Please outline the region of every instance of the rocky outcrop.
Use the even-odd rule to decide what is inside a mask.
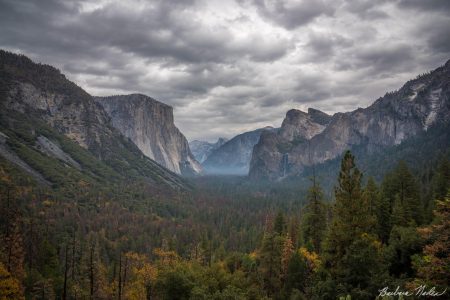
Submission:
[[[450,60],[442,67],[408,82],[398,91],[389,93],[374,102],[371,106],[346,113],[337,113],[331,117],[316,110],[309,109],[307,113],[296,110],[289,111],[278,133],[268,132],[262,134],[258,144],[254,147],[249,173],[250,177],[259,179],[264,178],[274,180],[289,175],[301,173],[304,167],[323,162],[335,158],[345,150],[357,148],[367,153],[372,153],[384,148],[399,144],[403,141],[422,132],[426,131],[431,127],[450,121]]]
[[[46,137],[41,135],[39,135],[36,140],[36,143],[35,148],[39,151],[49,156],[52,156],[66,163],[67,164],[69,164],[79,170],[81,170],[82,169],[80,164],[73,159],[68,153],[64,152],[58,144],[50,140]]]
[[[255,131],[246,132],[236,136],[225,143],[220,147],[211,153],[202,165],[206,173],[213,174],[223,174],[244,175],[248,174],[249,167],[252,151],[254,146],[258,141],[262,132],[265,131],[276,131],[276,129],[269,127],[253,130]]]
[[[201,166],[195,159],[190,150],[187,140],[174,124],[173,111],[172,107],[157,101],[147,96],[139,94],[133,94],[129,95],[124,95],[104,97],[94,97],[95,101],[101,105],[111,119],[112,125],[128,138],[147,156],[173,172],[180,174],[195,174],[201,172]]]
[[[74,140],[81,146],[85,148],[95,148],[102,143],[101,138],[103,134],[112,134],[111,128],[108,127],[108,118],[104,111],[99,107],[95,103],[89,95],[83,91],[76,91],[76,94],[71,94],[59,93],[58,91],[46,90],[29,82],[24,82],[16,81],[11,87],[3,104],[8,109],[14,110],[26,114],[31,114],[44,120],[51,126],[56,128],[70,138]]]
[[[208,143],[210,142],[196,140],[189,142],[189,146],[191,150],[192,153],[198,162],[203,163],[209,156],[212,152],[220,147],[226,142],[229,140],[224,138],[220,138],[214,143]]]
[[[311,139],[314,136],[322,132],[330,122],[331,118],[329,115],[318,110],[312,109],[310,108],[307,113],[299,110],[293,109],[287,112],[286,116],[278,133],[282,139],[291,142],[295,140]]]
[[[27,163],[23,160],[13,151],[8,147],[7,142],[8,136],[0,132],[0,156],[4,158],[18,167],[26,173],[32,177],[39,183],[43,185],[50,186],[51,182],[47,181],[40,173],[35,170]]]

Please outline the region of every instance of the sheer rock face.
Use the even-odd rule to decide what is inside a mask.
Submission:
[[[192,153],[198,162],[203,163],[209,156],[213,151],[219,148],[228,141],[228,140],[224,138],[220,138],[214,143],[208,143],[210,142],[196,140],[189,142],[189,145]]]
[[[173,108],[144,95],[138,94],[131,95],[125,95],[105,97],[94,97],[97,103],[101,105],[111,119],[112,125],[128,138],[147,156],[173,172],[186,175],[201,173],[201,166],[195,159],[190,150],[187,140],[174,124],[173,112]]]
[[[273,131],[277,130],[269,126],[264,128],[240,134],[234,137],[225,143],[220,147],[211,153],[202,165],[206,173],[213,174],[223,174],[246,175],[248,174],[251,157],[253,148],[260,138],[261,133],[264,131]]]
[[[289,110],[278,133],[272,132],[264,132],[253,150],[249,176],[256,179],[263,178],[273,180],[279,179],[286,175],[300,174],[305,166],[324,162],[337,157],[347,149],[359,148],[370,153],[390,146],[397,145],[406,139],[450,120],[450,60],[442,67],[408,82],[398,91],[389,93],[375,101],[372,105],[366,108],[360,108],[351,112],[335,114],[331,117],[317,110],[309,109],[307,113],[296,110]]]
[[[22,113],[36,115],[43,119],[51,126],[57,129],[86,149],[97,148],[102,144],[102,136],[107,135],[112,135],[113,133],[108,123],[108,117],[103,110],[92,101],[91,96],[80,89],[74,96],[73,94],[67,95],[63,94],[41,89],[30,83],[24,82],[14,82],[9,91],[6,100],[3,104],[9,109],[15,110]]]

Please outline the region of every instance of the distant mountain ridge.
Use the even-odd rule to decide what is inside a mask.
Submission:
[[[214,143],[207,142],[205,141],[194,140],[188,143],[192,153],[198,162],[203,163],[208,157],[212,152],[220,147],[229,140],[225,138],[218,138],[218,140]]]
[[[291,175],[301,174],[305,167],[326,162],[340,156],[344,150],[358,148],[360,152],[370,154],[401,143],[409,138],[425,132],[434,126],[446,125],[450,119],[450,60],[445,65],[433,71],[408,82],[398,91],[389,93],[375,101],[371,106],[344,113],[337,113],[331,116],[310,109],[307,113],[296,110],[292,110],[287,113],[279,132],[264,132],[253,150],[249,174],[250,178],[275,180]]]
[[[254,131],[245,132],[234,137],[212,152],[202,164],[204,171],[208,174],[239,175],[247,175],[248,173],[251,157],[254,145],[258,142],[260,136],[263,131],[274,131],[278,130],[267,125],[267,127],[254,130]]]

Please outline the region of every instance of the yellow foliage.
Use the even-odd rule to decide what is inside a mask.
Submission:
[[[181,259],[175,251],[166,251],[160,248],[156,248],[154,251],[154,254],[158,257],[160,262],[164,265],[171,265],[179,261]]]
[[[42,204],[47,207],[51,207],[53,204],[53,202],[47,199],[43,201]]]
[[[8,173],[9,172],[5,171],[3,167],[0,167],[0,181],[1,181],[7,184],[11,184],[11,178]]]
[[[20,284],[20,282],[8,272],[2,263],[0,263],[0,300],[9,300],[24,299],[24,298]]]
[[[147,297],[148,289],[150,289],[152,283],[156,281],[157,275],[157,269],[149,263],[148,258],[144,255],[132,252],[129,252],[125,254],[131,267],[130,282],[125,292],[125,298],[131,300],[146,299]]]
[[[372,243],[373,243],[374,247],[379,251],[381,250],[382,246],[382,245],[381,241],[380,241],[376,239],[374,239]]]
[[[377,251],[381,251],[382,247],[382,242],[372,236],[368,233],[365,232],[361,234],[361,237],[366,240],[371,242],[375,249],[377,249]]]
[[[299,254],[305,258],[310,269],[314,271],[314,272],[317,271],[321,264],[321,261],[319,256],[315,251],[309,252],[306,248],[302,247],[298,250],[299,252]]]
[[[82,188],[90,187],[89,186],[90,184],[86,181],[81,179],[80,181],[79,179],[78,185]]]
[[[250,253],[249,256],[252,260],[256,260],[259,256],[259,254],[255,251],[254,251]]]

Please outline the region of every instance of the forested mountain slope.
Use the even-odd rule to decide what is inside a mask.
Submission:
[[[131,142],[121,134],[111,125],[109,117],[90,95],[69,80],[53,67],[34,63],[25,56],[0,51],[0,98],[1,114],[0,123],[2,134],[1,147],[3,156],[36,177],[49,183],[66,184],[68,175],[78,178],[84,177],[104,181],[138,178],[147,178],[149,182],[160,183],[176,188],[182,187],[184,183],[177,175],[167,170],[148,158]]]

